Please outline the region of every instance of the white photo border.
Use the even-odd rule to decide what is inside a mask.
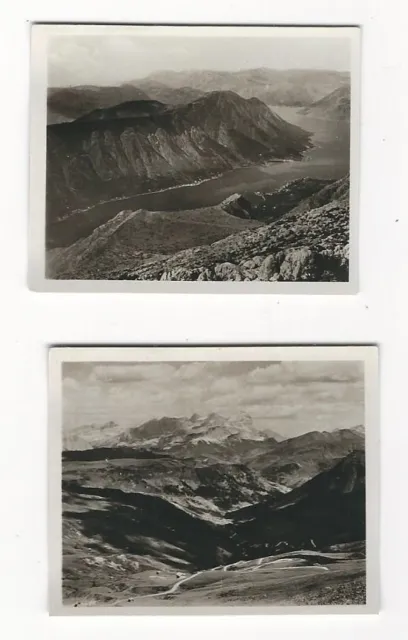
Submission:
[[[379,492],[380,478],[379,405],[378,346],[291,346],[193,347],[52,347],[49,351],[49,368],[48,383],[49,401],[48,474],[48,544],[49,566],[49,615],[63,616],[80,615],[180,615],[325,614],[373,614],[379,612],[380,602]],[[366,506],[366,605],[238,606],[185,606],[123,607],[101,606],[77,608],[62,604],[62,458],[62,365],[66,362],[138,362],[267,361],[277,360],[296,361],[364,361],[365,408]]]
[[[190,25],[179,26],[173,25],[97,25],[49,24],[33,23],[31,28],[30,115],[30,204],[28,250],[28,285],[31,290],[40,292],[117,293],[133,292],[140,293],[269,294],[356,294],[359,290],[359,201],[360,154],[360,102],[361,82],[360,78],[361,56],[360,48],[361,30],[360,26],[270,26],[214,25],[210,26]],[[148,37],[150,33],[156,35],[161,30],[165,36],[176,36],[182,31],[184,35],[212,36],[216,33],[223,37],[245,36],[270,37],[274,32],[286,37],[349,37],[351,45],[351,65],[350,69],[351,87],[350,154],[350,227],[349,280],[345,282],[264,282],[260,281],[244,282],[166,281],[84,280],[67,280],[49,279],[45,277],[46,255],[46,140],[47,118],[47,48],[49,39],[56,36],[83,35],[118,35],[137,34],[141,37]]]

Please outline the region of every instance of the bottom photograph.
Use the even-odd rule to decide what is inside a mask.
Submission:
[[[377,479],[378,475],[377,378],[377,347],[321,347],[151,347],[50,348],[49,376],[50,414],[49,525],[51,614],[209,613],[377,612],[378,604]]]

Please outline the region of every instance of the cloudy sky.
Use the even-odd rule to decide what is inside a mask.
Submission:
[[[142,35],[110,35],[108,31],[103,35],[77,35],[73,34],[51,37],[48,44],[48,69],[50,86],[66,86],[82,84],[113,85],[144,77],[156,71],[167,70],[179,71],[190,69],[234,70],[263,67],[282,69],[330,69],[344,71],[350,70],[350,40],[342,37],[278,37],[274,35],[270,37],[204,37],[190,36],[194,32],[189,28],[187,36]]]
[[[312,430],[328,430],[355,426],[364,423],[364,397],[363,364],[358,362],[193,362],[177,363],[63,363],[63,420],[65,433],[76,427],[88,424],[101,425],[112,420],[122,427],[136,426],[150,419],[164,416],[179,417],[197,413],[204,415],[215,412],[228,417],[244,412],[251,416],[256,426],[278,432],[288,437]]]

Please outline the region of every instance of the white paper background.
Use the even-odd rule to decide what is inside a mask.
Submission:
[[[407,478],[406,461],[408,442],[405,412],[407,345],[408,224],[407,220],[408,144],[408,43],[405,3],[394,0],[310,0],[286,0],[280,3],[260,0],[205,3],[157,0],[153,3],[124,0],[72,0],[65,4],[42,0],[4,3],[1,23],[1,188],[2,220],[0,272],[3,301],[1,314],[3,345],[1,368],[1,435],[0,598],[1,628],[6,638],[99,640],[168,637],[177,636],[178,640],[228,636],[236,638],[335,639],[399,640],[406,636],[408,603]],[[293,616],[237,618],[146,618],[49,618],[46,609],[47,576],[46,549],[46,344],[248,343],[376,343],[380,344],[382,465],[381,528],[382,613],[377,616]],[[198,22],[303,24],[361,24],[363,28],[363,78],[361,150],[361,293],[356,296],[322,297],[300,296],[155,296],[128,294],[54,294],[29,292],[26,285],[28,186],[28,60],[30,20],[62,22]]]

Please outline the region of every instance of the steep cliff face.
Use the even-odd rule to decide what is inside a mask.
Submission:
[[[288,124],[257,99],[246,100],[231,92],[214,92],[186,105],[168,107],[156,101],[144,101],[141,106],[134,103],[106,111],[102,110],[73,122],[49,126],[47,134],[47,220],[51,221],[66,216],[74,210],[94,203],[204,178],[232,168],[276,158],[297,158],[309,145],[309,134],[298,127]]]

